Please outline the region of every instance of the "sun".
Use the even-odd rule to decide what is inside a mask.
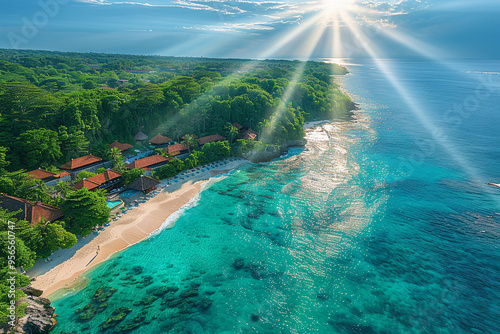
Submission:
[[[322,0],[324,10],[328,12],[334,12],[348,9],[353,6],[355,0]]]

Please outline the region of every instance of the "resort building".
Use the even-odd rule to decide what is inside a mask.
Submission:
[[[114,143],[109,144],[109,148],[111,149],[113,148],[117,148],[122,152],[126,151],[134,147],[133,146],[133,145],[126,143],[121,143],[117,141],[113,142]]]
[[[136,179],[136,180],[129,184],[128,189],[144,192],[142,193],[146,194],[154,190],[160,183],[161,182],[153,178],[144,175],[140,175],[142,176]]]
[[[218,134],[214,134],[214,135],[207,136],[197,139],[201,146],[202,145],[212,142],[223,141],[227,139]]]
[[[93,156],[94,155],[90,154],[79,158],[73,159],[60,167],[62,169],[66,171],[71,174],[72,179],[74,179],[76,175],[80,172],[84,170],[92,172],[97,170],[98,168],[105,167],[110,162],[104,162],[101,158]]]
[[[237,128],[238,131],[241,131],[243,128],[244,127],[240,124],[236,122],[232,123],[232,127],[233,125],[236,129]]]
[[[127,165],[126,168],[129,169],[138,168],[147,170],[156,168],[157,167],[164,165],[169,161],[173,159],[171,158],[166,158],[160,155],[152,155],[154,156],[144,157],[146,158],[139,159]]]
[[[140,131],[134,136],[134,140],[139,141],[143,141],[148,139],[148,136],[141,131]]]
[[[66,171],[64,171],[60,173],[55,173],[47,171],[41,169],[37,169],[32,171],[26,172],[35,179],[42,180],[43,182],[47,182],[58,179],[65,178],[65,176],[67,181],[70,181],[70,174]]]
[[[257,132],[256,132],[250,128],[243,134],[242,138],[246,140],[255,140],[257,137]]]
[[[120,194],[120,199],[127,205],[131,204],[141,196],[150,192],[156,188],[160,183],[160,181],[144,175],[143,175],[128,185],[128,189]]]
[[[169,148],[164,148],[163,151],[169,154],[171,157],[188,153],[189,151],[187,146],[180,144],[174,144],[176,145],[171,145],[167,147]]]
[[[174,142],[171,138],[162,135],[158,133],[156,136],[149,140],[149,143],[155,147],[156,148],[162,148],[175,143]]]
[[[116,172],[112,170],[106,170],[105,172],[83,180],[75,183],[73,186],[77,190],[85,187],[89,190],[93,191],[97,189],[101,189],[110,190],[117,186],[121,183],[122,179],[121,173]]]
[[[64,171],[60,173],[55,173],[47,171],[40,169],[36,169],[38,170],[29,171],[28,174],[35,179],[42,180],[47,186],[51,187],[57,185],[60,181],[69,182],[71,181],[71,176],[69,172],[65,171]]]
[[[63,217],[63,212],[57,207],[39,202],[34,202],[4,194],[1,194],[0,199],[0,208],[13,212],[21,210],[21,211],[16,217],[19,219],[28,221],[33,226],[37,225],[42,220],[48,223]]]

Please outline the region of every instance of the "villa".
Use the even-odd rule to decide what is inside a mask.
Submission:
[[[146,157],[135,161],[126,166],[127,169],[131,169],[136,168],[144,169],[146,170],[153,169],[160,166],[164,165],[169,162],[168,161],[172,160],[172,158],[166,158],[160,155],[155,155],[147,157]]]
[[[94,155],[90,154],[79,158],[73,159],[59,167],[64,170],[70,173],[73,179],[75,178],[76,174],[84,170],[91,171],[95,171],[100,167],[104,167],[105,163],[101,158],[93,156]]]
[[[109,144],[109,148],[111,149],[113,148],[117,148],[122,152],[126,151],[134,147],[133,146],[133,145],[126,143],[121,143],[117,141],[113,142],[114,143]]]
[[[91,191],[93,191],[97,189],[101,189],[110,190],[121,183],[122,179],[122,174],[111,170],[106,170],[105,172],[83,180],[75,183],[73,187],[78,190],[84,187]]]
[[[162,135],[158,133],[156,136],[149,140],[149,143],[155,147],[156,148],[162,148],[175,143],[174,142],[171,138]]]
[[[200,144],[201,145],[205,145],[203,144],[214,142],[227,140],[224,137],[218,134],[213,134],[215,135],[211,135],[199,138],[200,139],[197,139]]]
[[[4,194],[1,194],[0,201],[0,207],[6,210],[13,212],[21,210],[21,212],[15,216],[19,219],[28,221],[33,227],[42,221],[42,220],[48,223],[63,217],[63,212],[57,207],[39,202],[33,202],[28,200],[15,197]]]
[[[174,156],[180,155],[188,153],[188,147],[184,145],[180,144],[177,144],[173,145],[167,146],[169,147],[162,150],[167,153],[171,156],[173,157]]]

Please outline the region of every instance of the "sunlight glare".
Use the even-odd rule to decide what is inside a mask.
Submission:
[[[336,12],[340,10],[345,10],[352,6],[354,1],[355,0],[323,0],[323,8],[328,12],[333,13],[331,12]]]

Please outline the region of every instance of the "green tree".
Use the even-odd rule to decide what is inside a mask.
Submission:
[[[4,168],[8,166],[11,163],[6,159],[8,148],[0,146],[0,175],[4,174],[5,172]]]
[[[89,234],[93,226],[99,225],[103,225],[108,222],[110,210],[107,206],[105,192],[101,191],[90,191],[86,188],[81,188],[81,189],[68,193],[61,207],[69,226],[68,230],[75,234],[85,236]]]
[[[144,174],[144,169],[134,168],[130,170],[125,170],[122,174],[123,185],[126,186]]]
[[[80,130],[77,130],[73,127],[68,131],[65,126],[60,126],[58,130],[59,136],[59,140],[61,144],[61,152],[63,155],[65,161],[68,161],[72,159],[77,158],[89,153],[89,146],[90,142],[85,136],[84,132]]]
[[[153,176],[159,180],[175,176],[178,173],[174,165],[170,164],[168,164],[158,168],[153,171]]]
[[[118,148],[114,147],[110,149],[110,152],[109,157],[113,163],[113,169],[117,171],[118,172],[123,173],[125,170],[125,164],[124,159],[121,152]]]
[[[62,157],[60,146],[58,142],[58,135],[55,131],[42,128],[34,130],[30,130],[23,133],[17,138],[16,149],[17,154],[22,165],[27,168],[32,169],[38,168],[42,163],[52,164],[57,161]]]
[[[234,137],[235,139],[239,134],[239,132],[237,128],[231,124],[227,124],[225,128],[227,132],[230,139],[230,140],[231,145],[234,141]]]
[[[52,253],[50,252],[60,249],[68,249],[75,245],[77,241],[76,236],[72,233],[67,231],[63,226],[64,222],[59,223],[51,223],[46,225],[40,224],[36,225],[41,229],[42,235],[42,245],[41,249],[37,252],[37,256],[42,258],[47,257]]]
[[[85,170],[80,172],[79,172],[76,177],[75,182],[78,182],[84,180],[82,179],[87,179],[92,177],[98,174],[92,172],[86,171]]]
[[[168,163],[175,167],[176,171],[179,172],[185,169],[184,162],[182,160],[175,158]]]
[[[185,134],[184,139],[181,143],[183,145],[187,147],[188,148],[188,152],[191,153],[191,149],[197,147],[198,145],[198,143],[195,138],[194,135],[186,135]]]
[[[22,266],[26,270],[32,267],[35,261],[36,257],[36,253],[28,248],[25,244],[23,240],[18,237],[13,235],[9,235],[9,231],[0,231],[0,267],[7,267],[9,258],[12,257],[15,261],[15,266],[18,267]]]
[[[215,161],[224,159],[230,156],[230,148],[227,141],[220,141],[218,142],[214,142],[205,144],[202,148],[202,152],[203,152],[208,162],[209,161]]]
[[[23,291],[19,290],[21,288],[30,284],[30,280],[27,276],[20,274],[16,272],[12,274],[13,271],[6,267],[3,267],[0,271],[0,325],[6,324],[11,320],[8,316],[10,312],[9,308],[11,299],[10,292],[10,286],[8,279],[15,278],[15,285],[17,289],[14,298],[17,302],[26,296]],[[18,304],[15,310],[16,314],[16,318],[22,317],[25,313],[26,303],[20,305]]]
[[[87,89],[87,90],[96,88],[98,86],[91,80],[87,80],[82,86],[82,88]]]

